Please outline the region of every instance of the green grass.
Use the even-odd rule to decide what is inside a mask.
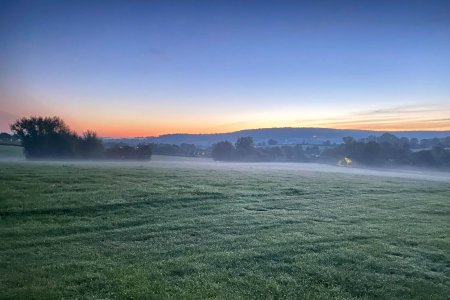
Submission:
[[[27,163],[0,163],[0,298],[33,299],[75,298],[88,299],[243,298],[271,299],[275,298],[316,299],[447,299],[450,291],[450,185],[446,182],[418,181],[403,179],[303,171],[251,169],[252,164],[230,167],[223,164],[194,167],[185,164],[154,161],[150,163],[123,165],[119,164]]]

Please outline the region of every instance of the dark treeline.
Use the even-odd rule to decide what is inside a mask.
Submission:
[[[18,120],[10,126],[11,130],[21,143],[24,149],[25,156],[30,159],[47,159],[51,158],[62,159],[134,159],[138,160],[151,158],[151,150],[149,146],[140,145],[136,147],[122,146],[105,148],[102,141],[94,131],[85,131],[81,136],[70,130],[63,120],[57,117],[31,117],[29,118],[22,118]]]
[[[439,139],[430,139],[418,141],[417,139],[398,138],[392,134],[386,133],[379,137],[371,137],[357,141],[350,137],[344,138],[344,143],[337,146],[324,150],[320,157],[322,161],[326,161],[330,162],[343,157],[349,157],[355,162],[366,165],[375,166],[398,166],[402,165],[450,169],[450,137]]]
[[[331,163],[335,164],[345,157],[350,159],[357,164],[372,166],[408,166],[429,167],[446,169],[450,169],[450,137],[438,139],[423,140],[419,141],[415,139],[400,138],[388,133],[386,133],[379,137],[370,137],[357,141],[350,137],[344,138],[344,143],[337,145],[328,144],[323,146],[285,145],[280,146],[273,142],[268,146],[258,147],[254,145],[252,137],[240,137],[234,145],[228,141],[223,141],[213,145],[212,156],[214,160],[223,161],[241,161],[256,162],[260,161],[301,162],[318,162]]]
[[[4,132],[0,132],[0,144],[16,145],[20,145],[20,141],[18,136],[16,135],[12,135],[8,133]]]
[[[145,146],[151,149],[152,154],[160,155],[177,156],[195,157],[202,156],[208,156],[209,152],[210,151],[200,148],[193,144],[188,144],[184,143],[180,145],[160,143],[150,143],[146,144],[141,144],[137,146],[140,147]],[[116,143],[105,143],[105,147],[116,147],[114,148],[121,147],[131,147],[125,143]]]
[[[369,143],[370,142],[376,142],[381,144],[385,143],[394,145],[402,147],[406,146],[411,149],[424,149],[428,148],[431,149],[432,147],[439,146],[446,148],[450,148],[450,137],[441,138],[423,139],[420,140],[416,138],[410,138],[412,139],[404,138],[399,138],[392,134],[388,133],[385,133],[378,137],[376,136],[370,136],[366,138],[360,139],[359,142]]]
[[[214,146],[211,154],[214,160],[221,161],[248,161],[252,162],[275,161],[307,162],[317,158],[320,153],[320,150],[318,146],[306,147],[304,149],[302,145],[288,145],[265,147],[255,147],[252,137],[240,137],[234,145],[228,141],[223,141],[216,144]]]
[[[193,144],[188,144],[184,143],[180,145],[160,143],[150,143],[149,145],[152,150],[152,153],[159,155],[180,156],[185,156],[189,157],[200,156],[204,155],[204,151]]]
[[[133,147],[126,145],[115,146],[111,147],[107,147],[105,151],[105,157],[109,159],[134,160],[147,160],[151,159],[152,152],[150,146],[144,144],[140,144],[139,146]]]

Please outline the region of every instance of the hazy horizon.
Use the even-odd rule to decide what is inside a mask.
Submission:
[[[281,129],[319,129],[342,130],[371,131],[379,133],[380,132],[392,133],[399,132],[412,132],[410,133],[419,132],[449,132],[450,129],[446,130],[428,130],[424,129],[410,130],[394,130],[396,129],[388,130],[365,129],[353,128],[343,128],[321,127],[262,127],[260,128],[245,128],[234,130],[227,131],[205,132],[176,132],[164,133],[153,135],[140,135],[118,136],[113,136],[99,135],[99,137],[104,138],[118,139],[149,138],[155,138],[163,136],[172,135],[211,135],[218,134],[216,135],[226,134],[244,131],[260,130]],[[12,133],[7,125],[4,130],[0,130],[0,132]],[[78,134],[82,134],[85,130],[81,131],[74,130]],[[86,130],[92,130],[98,132],[93,128],[87,128]],[[14,118],[15,121],[19,118]],[[71,129],[70,124],[66,124],[70,127]]]
[[[226,134],[244,131],[260,130],[281,129],[319,129],[342,130],[352,130],[363,131],[384,132],[388,133],[403,132],[423,132],[421,131],[428,132],[449,132],[450,130],[372,130],[368,129],[348,128],[341,128],[319,127],[264,127],[262,128],[245,128],[236,130],[219,132],[211,132],[207,133],[197,132],[199,133],[194,132],[192,133],[182,132],[164,133],[156,135],[129,136],[101,136],[104,138],[131,138],[129,139],[136,138],[144,138],[159,137],[169,135],[185,135],[183,134],[192,135],[203,135]]]

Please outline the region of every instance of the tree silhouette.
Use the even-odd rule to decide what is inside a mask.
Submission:
[[[72,158],[97,159],[101,158],[146,160],[151,158],[152,153],[150,145],[138,145],[137,147],[123,146],[113,146],[105,151],[102,140],[98,138],[97,134],[93,131],[85,131],[81,137],[70,130],[63,120],[57,117],[31,117],[20,119],[10,126],[11,130],[20,138],[27,158]]]
[[[83,158],[99,158],[103,156],[104,151],[104,147],[102,142],[97,136],[96,132],[88,130],[89,131],[84,132],[82,138],[81,136],[80,145],[80,150],[79,148],[80,153]]]
[[[211,154],[214,160],[223,161],[228,161],[233,160],[235,151],[235,146],[234,148],[233,144],[228,141],[223,141],[219,142],[213,146],[213,149]]]
[[[20,138],[27,158],[66,157],[74,157],[76,153],[76,147],[78,138],[76,134],[70,131],[69,127],[65,124],[63,120],[57,117],[31,117],[29,118],[22,118],[10,125],[10,129]]]

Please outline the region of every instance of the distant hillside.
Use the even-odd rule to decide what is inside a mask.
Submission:
[[[228,133],[206,134],[170,134],[154,137],[123,139],[108,139],[108,141],[123,142],[130,144],[136,144],[142,142],[148,143],[149,142],[159,143],[178,144],[186,143],[207,146],[223,140],[228,140],[234,143],[239,137],[246,136],[252,136],[256,143],[273,139],[282,144],[300,144],[304,143],[311,144],[320,144],[327,140],[333,143],[341,143],[343,137],[351,136],[356,139],[363,138],[372,135],[381,136],[386,131],[354,130],[341,129],[319,128],[263,128],[261,129],[254,129],[242,130]],[[394,132],[388,132],[400,137],[424,139],[435,138],[440,138],[450,136],[450,131],[398,131]]]

